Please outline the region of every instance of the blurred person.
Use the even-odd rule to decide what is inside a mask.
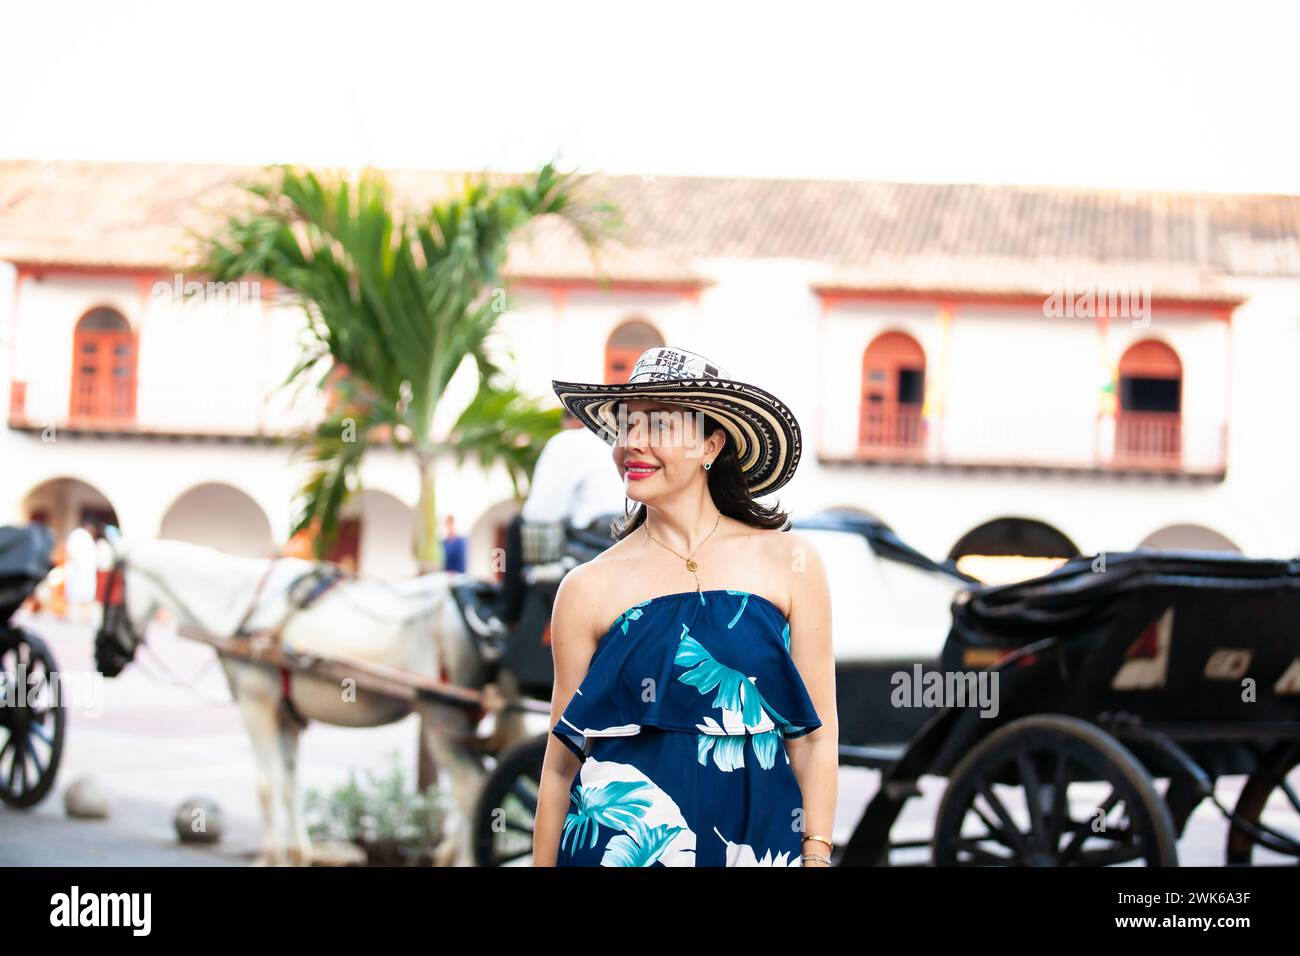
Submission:
[[[613,541],[610,525],[611,516],[625,512],[626,500],[623,482],[612,460],[610,446],[566,409],[562,429],[550,438],[540,454],[532,476],[528,496],[520,512],[507,527],[501,615],[512,628],[521,615],[526,585],[523,575],[524,566],[532,559],[548,557],[548,535],[553,548],[562,547],[564,535],[572,528]],[[524,538],[531,535],[534,548],[525,548]]]
[[[467,547],[465,539],[456,532],[454,516],[449,514],[444,519],[444,535],[443,539],[444,569],[449,572],[457,572],[464,573],[466,569],[466,551]]]
[[[115,559],[113,548],[107,537],[107,524],[99,522],[96,528],[96,601],[103,605],[107,597],[107,589],[108,581]]]
[[[93,619],[93,604],[96,598],[97,570],[97,548],[94,534],[95,524],[88,519],[82,521],[68,536],[65,547],[66,558],[65,563],[64,592],[69,620],[89,622]]]

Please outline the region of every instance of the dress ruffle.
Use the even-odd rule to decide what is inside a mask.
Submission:
[[[747,737],[765,767],[772,765],[780,738],[800,737],[822,725],[790,653],[790,625],[776,605],[762,596],[735,589],[679,592],[650,599],[623,611],[598,643],[586,675],[552,731],[581,760],[588,756],[593,738],[632,736],[646,727],[697,734],[701,764],[710,754],[721,769],[742,761]]]

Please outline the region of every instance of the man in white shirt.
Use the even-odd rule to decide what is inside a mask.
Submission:
[[[560,543],[568,529],[581,529],[610,539],[609,522],[612,515],[624,513],[626,502],[624,485],[613,460],[611,446],[566,411],[562,430],[553,436],[542,450],[532,476],[528,497],[520,513],[508,526],[502,600],[502,615],[511,627],[519,619],[524,595],[523,566],[528,556],[522,539],[531,529],[544,533],[553,528]]]
[[[623,512],[625,505],[625,490],[612,456],[612,448],[566,411],[563,429],[549,440],[540,455],[533,474],[528,497],[522,509],[523,521],[540,523],[567,521],[574,528],[586,528],[599,516]]]
[[[96,597],[96,568],[97,556],[93,522],[85,520],[68,535],[65,546],[65,569],[64,588],[66,604],[69,620],[90,621],[93,617],[93,603]]]

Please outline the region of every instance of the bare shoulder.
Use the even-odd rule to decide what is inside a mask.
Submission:
[[[815,564],[821,565],[820,556],[816,546],[805,534],[793,531],[761,530],[756,532],[756,537],[761,546],[764,558],[781,571],[798,571],[802,568]]]
[[[561,600],[571,604],[584,605],[595,595],[600,593],[600,582],[606,572],[600,557],[576,566],[565,573],[559,584],[556,594],[557,605]]]
[[[811,605],[817,605],[828,599],[828,583],[825,566],[819,549],[808,535],[794,531],[771,531],[764,534],[767,559],[789,596],[792,611]]]
[[[600,594],[600,579],[604,571],[593,561],[576,566],[566,573],[559,583],[553,604],[551,632],[553,645],[558,649],[563,644],[594,642],[594,626],[595,618],[592,612],[593,596]]]

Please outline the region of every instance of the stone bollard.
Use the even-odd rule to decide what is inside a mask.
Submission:
[[[224,831],[224,822],[220,805],[209,797],[197,796],[188,799],[179,805],[174,816],[174,826],[180,843],[197,844],[211,844],[220,841]]]
[[[91,776],[83,776],[74,781],[64,792],[64,805],[66,814],[70,817],[88,819],[106,819],[110,813],[108,796],[98,779]]]

